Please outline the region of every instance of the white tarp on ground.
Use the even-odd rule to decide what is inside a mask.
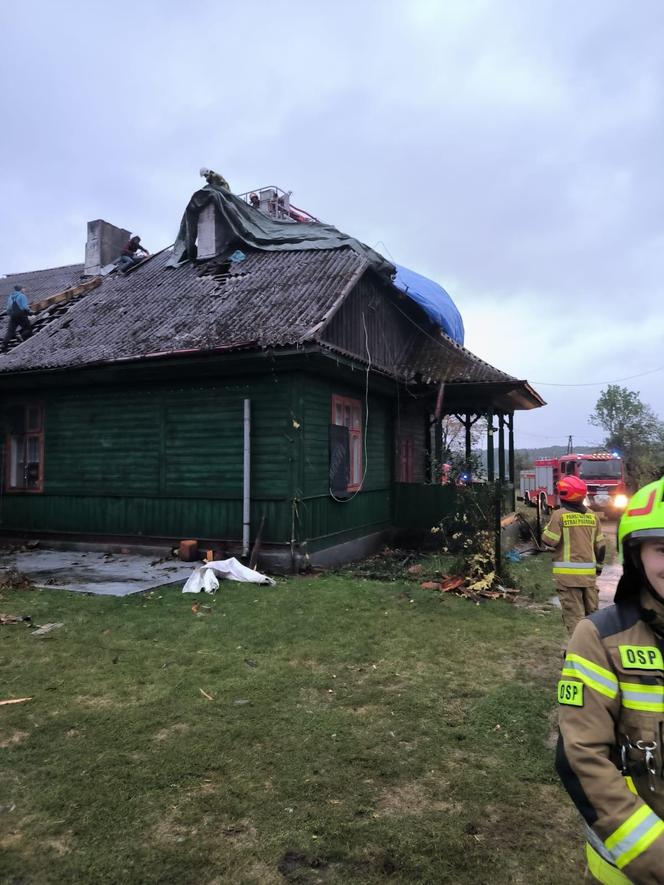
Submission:
[[[275,581],[271,578],[249,568],[245,566],[235,558],[230,558],[225,560],[209,562],[202,566],[195,569],[186,582],[183,588],[183,593],[197,593],[203,591],[211,594],[219,588],[218,574],[224,579],[259,584],[274,585]]]

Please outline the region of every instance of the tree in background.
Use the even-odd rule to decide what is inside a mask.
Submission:
[[[590,423],[604,429],[607,434],[605,445],[607,449],[618,452],[623,456],[628,483],[634,490],[664,473],[664,424],[647,404],[642,403],[638,391],[631,391],[626,388],[611,384],[600,394],[594,410],[589,419]]]

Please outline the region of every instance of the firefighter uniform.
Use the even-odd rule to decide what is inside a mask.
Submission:
[[[624,556],[624,571],[617,589],[615,604],[580,621],[569,643],[558,689],[560,734],[555,765],[564,785],[585,821],[587,870],[592,880],[607,885],[664,885],[664,634],[664,600],[653,589],[644,574],[638,544],[647,539],[664,537],[664,478],[654,484],[660,505],[654,517],[650,485],[636,493],[619,527],[619,544]]]
[[[562,507],[554,512],[542,535],[542,539],[547,546],[555,548],[552,571],[562,610],[563,621],[570,636],[580,620],[598,609],[598,593],[596,587],[597,564],[603,562],[605,553],[605,540],[598,515],[581,505],[563,502]]]

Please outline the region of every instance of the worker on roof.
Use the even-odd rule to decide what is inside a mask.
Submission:
[[[623,562],[623,573],[617,587],[614,604],[580,621],[570,641],[558,689],[560,735],[555,765],[567,791],[585,820],[587,861],[590,881],[616,885],[662,885],[664,878],[664,660],[664,477],[636,491],[619,522],[617,546]]]
[[[200,168],[200,175],[205,178],[208,185],[222,188],[230,192],[230,186],[226,180],[221,174],[217,173],[212,170],[205,167]]]
[[[6,310],[8,317],[8,326],[1,347],[2,352],[7,350],[10,340],[19,333],[22,340],[29,338],[32,334],[32,329],[29,316],[34,313],[30,307],[22,286],[15,285],[13,291],[9,294],[6,304]]]
[[[600,573],[605,555],[605,542],[599,517],[585,506],[587,487],[583,480],[573,475],[561,477],[558,483],[558,494],[562,507],[554,512],[542,535],[543,543],[554,550],[553,575],[562,610],[563,622],[570,636],[580,620],[598,609],[598,594],[596,586],[596,575]]]
[[[141,240],[140,235],[133,233],[122,251],[120,258],[117,264],[118,270],[123,273],[133,266],[141,261],[143,257],[149,256],[150,252],[140,245]],[[140,252],[142,257],[137,254]]]
[[[250,203],[252,207],[256,209],[260,209],[260,200],[257,194],[255,192],[250,194]]]

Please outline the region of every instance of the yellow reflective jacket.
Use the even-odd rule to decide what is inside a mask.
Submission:
[[[610,885],[632,882],[641,885],[664,885],[664,669],[664,640],[654,631],[661,629],[664,637],[664,605],[658,606],[644,589],[640,606],[638,600],[622,605],[614,605],[588,616],[578,624],[570,641],[558,688],[560,734],[555,765],[564,785],[586,822],[586,852],[589,869],[595,880]],[[644,621],[644,607],[651,611]]]
[[[554,548],[553,564],[552,571],[556,584],[561,587],[594,587],[597,563],[604,560],[605,542],[599,518],[595,512],[568,509],[564,506],[554,511],[550,520],[542,534],[542,540],[548,546]]]

